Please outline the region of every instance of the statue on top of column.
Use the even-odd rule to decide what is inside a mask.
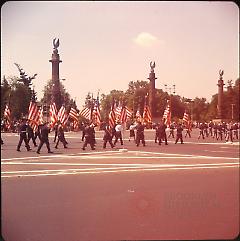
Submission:
[[[155,60],[152,64],[152,61],[150,62],[151,72],[154,72],[155,64]]]
[[[59,39],[54,38],[53,41],[54,51],[52,52],[57,53],[58,53],[57,47],[58,49],[59,45]]]
[[[219,70],[220,79],[222,80],[222,75],[223,77],[224,71],[223,70]]]

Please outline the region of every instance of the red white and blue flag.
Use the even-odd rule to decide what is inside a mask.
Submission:
[[[57,108],[55,102],[54,102],[51,104],[50,105],[49,113],[50,117],[50,125],[52,129],[56,123],[58,119],[57,115],[58,111],[57,113]]]
[[[58,113],[57,117],[58,115],[58,121],[60,121],[60,122],[64,127],[67,123],[69,115],[66,113],[66,110],[64,106],[63,106],[59,109]]]
[[[167,101],[167,105],[163,115],[163,119],[165,124],[169,126],[171,122],[171,111],[170,107],[171,109],[170,105],[170,101],[168,99]]]
[[[8,105],[5,106],[4,115],[6,128],[9,130],[11,127],[11,117],[10,119],[11,113]]]

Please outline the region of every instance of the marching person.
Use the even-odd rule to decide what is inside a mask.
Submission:
[[[32,127],[31,126],[29,121],[27,121],[27,127],[28,125],[27,132],[27,136],[28,144],[32,138],[32,141],[35,147],[37,147],[35,135]]]
[[[182,135],[183,129],[181,123],[179,123],[177,127],[177,135],[175,143],[176,145],[179,139],[180,139],[182,145],[183,143],[184,145]]]
[[[120,140],[121,145],[123,145],[122,132],[123,129],[121,124],[118,120],[116,127],[115,128],[116,133],[115,131],[115,136],[114,147],[118,141],[119,138]]]
[[[40,154],[40,151],[44,143],[45,143],[48,150],[48,153],[54,153],[50,150],[49,137],[50,129],[47,124],[47,122],[46,122],[41,126],[40,131],[40,143],[37,150],[37,153]]]
[[[218,139],[218,127],[217,123],[214,123],[213,128],[213,140],[215,137],[217,141]]]
[[[139,146],[140,142],[141,140],[144,147],[146,145],[145,141],[144,130],[145,126],[139,121],[136,127],[136,146]]]
[[[203,139],[205,139],[204,134],[204,128],[205,128],[203,123],[200,123],[199,128],[199,134],[198,139],[200,139],[201,135]]]
[[[160,127],[159,129],[160,123],[157,123],[155,127],[155,142],[156,144],[158,140],[159,142],[159,146],[160,144]]]
[[[60,123],[58,124],[57,135],[57,141],[55,146],[56,150],[58,147],[59,141],[61,141],[65,149],[66,147],[67,149],[67,144],[64,134],[64,129],[62,124]]]
[[[165,142],[165,145],[168,145],[166,131],[167,125],[163,122],[165,121],[161,121],[159,127],[159,145],[161,145],[161,143],[164,139]]]
[[[227,124],[226,135],[226,142],[228,142],[230,140],[231,143],[233,143],[233,126],[232,122],[231,122]]]
[[[133,137],[133,138],[135,142],[135,131],[136,125],[133,123],[132,122],[129,128],[129,143],[132,137]]]
[[[218,134],[217,141],[218,139],[223,140],[223,136],[224,130],[222,123],[219,123],[218,126]]]
[[[84,141],[85,135],[86,124],[83,124],[82,127],[82,136],[81,140]]]
[[[60,122],[58,121],[54,126],[53,131],[54,129],[54,142],[53,140],[54,144],[57,140],[58,134],[58,126]]]
[[[188,123],[186,127],[185,139],[188,135],[190,139],[191,137],[191,132],[192,130],[191,123]]]
[[[104,140],[103,147],[105,150],[107,142],[109,142],[109,143],[112,149],[114,146],[112,142],[112,134],[111,127],[108,125],[106,125],[104,129],[104,133],[103,140]]]
[[[88,144],[90,145],[92,150],[95,150],[95,134],[94,125],[90,124],[92,125],[86,124],[85,129],[85,134],[84,139],[85,137],[84,143],[82,149],[82,150],[86,150],[85,149]]]
[[[42,124],[39,124],[35,133],[34,138],[36,142],[37,136],[41,142],[40,130],[42,126]]]
[[[175,128],[174,123],[171,123],[170,127],[170,131],[168,137],[169,138],[172,136],[174,139],[174,130]]]
[[[22,119],[22,123],[19,128],[19,132],[20,136],[19,142],[17,146],[17,151],[21,152],[20,151],[20,148],[23,141],[24,141],[26,149],[28,150],[26,151],[30,151],[31,149],[28,142],[27,133],[27,127],[28,129],[27,121],[26,119]]]

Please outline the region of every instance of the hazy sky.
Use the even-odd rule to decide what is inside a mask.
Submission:
[[[93,93],[95,98],[99,89],[101,93],[108,94],[112,89],[127,90],[129,81],[148,80],[150,69],[149,62],[155,60],[156,87],[165,90],[164,83],[171,87],[175,84],[177,94],[188,98],[203,97],[210,101],[212,96],[217,92],[217,83],[220,68],[224,70],[223,78],[226,84],[228,79],[235,81],[239,75],[239,11],[237,5],[233,2],[196,1],[190,2],[138,1],[84,1],[57,1],[51,2],[39,1],[11,1],[5,3],[1,9],[1,76],[20,76],[14,62],[18,63],[29,75],[38,74],[33,83],[37,92],[38,101],[43,97],[43,89],[52,74],[50,61],[53,48],[53,38],[60,38],[60,45],[58,49],[62,62],[60,66],[60,78],[66,79],[63,83],[72,98],[76,98],[77,105],[80,110],[88,92]]]

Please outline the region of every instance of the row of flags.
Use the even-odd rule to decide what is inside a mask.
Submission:
[[[101,122],[100,107],[99,102],[97,98],[91,108],[85,107],[79,113],[72,106],[68,114],[64,105],[58,111],[55,103],[50,104],[49,112],[50,120],[50,125],[52,129],[59,120],[64,127],[67,123],[70,117],[74,129],[78,129],[79,125],[79,116],[82,116],[96,125],[99,125]],[[133,114],[132,110],[122,103],[118,104],[114,101],[113,101],[109,115],[108,121],[110,126],[112,127],[118,122],[125,123],[132,118]],[[43,117],[43,106],[38,107],[36,102],[33,100],[29,103],[28,118],[33,129],[36,130],[38,126],[44,122]],[[145,101],[144,110],[141,116],[139,109],[137,111],[135,115],[137,120],[143,122],[148,123],[152,123],[152,115],[147,101]],[[171,109],[170,102],[168,101],[165,109],[162,118],[165,124],[169,126],[171,122]],[[7,129],[10,129],[11,118],[10,120],[11,113],[8,105],[6,105],[4,112],[5,125]],[[190,122],[190,117],[185,110],[183,117],[183,123],[189,126]]]

